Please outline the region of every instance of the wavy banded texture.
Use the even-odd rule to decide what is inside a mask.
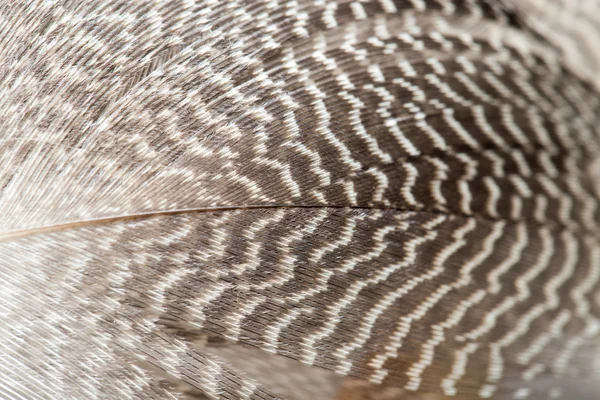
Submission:
[[[435,398],[593,398],[599,374],[600,258],[598,231],[600,105],[597,46],[599,2],[552,0],[546,9],[537,1],[447,0],[266,0],[0,1],[0,397],[10,399],[162,399],[185,398],[240,399],[401,399],[411,391]]]

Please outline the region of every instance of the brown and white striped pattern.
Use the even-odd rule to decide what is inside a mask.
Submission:
[[[594,0],[540,2],[484,0],[28,0],[0,0],[0,399],[168,399],[204,396],[215,399],[333,398],[346,398],[343,379],[395,393],[410,391],[466,398],[592,398],[600,377],[600,250],[599,231],[600,159],[599,30],[600,3]],[[290,385],[268,370],[287,374]]]

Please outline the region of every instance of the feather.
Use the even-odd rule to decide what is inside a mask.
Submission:
[[[8,399],[359,399],[440,398],[595,398],[600,375],[600,245],[598,231],[600,102],[598,76],[599,3],[592,1],[550,1],[547,8],[534,1],[444,0],[270,0],[182,1],[0,0],[0,397]]]

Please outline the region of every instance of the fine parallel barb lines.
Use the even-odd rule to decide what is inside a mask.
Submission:
[[[451,368],[451,372],[441,381],[441,387],[445,395],[453,396],[457,394],[456,384],[465,374],[468,361],[468,356],[476,351],[480,345],[479,343],[468,343],[467,345],[455,351],[455,359]]]
[[[317,341],[331,334],[336,328],[336,323],[340,320],[342,311],[350,305],[350,301],[355,298],[357,289],[350,288],[342,298],[337,302],[327,307],[325,311],[328,315],[329,319],[323,329],[304,339],[303,346],[306,349],[312,349]],[[387,226],[376,231],[373,236],[375,244],[371,251],[358,257],[354,257],[348,260],[340,266],[340,272],[346,274],[352,270],[357,264],[370,261],[381,254],[390,243],[384,239],[387,234],[399,228],[406,229],[409,225],[404,223],[404,226]]]
[[[516,239],[509,252],[508,256],[491,271],[487,275],[488,287],[475,292],[472,296],[478,298],[487,294],[493,295],[499,293],[501,288],[499,277],[507,272],[518,263],[527,244],[527,232],[524,225],[518,225],[517,230]],[[470,355],[481,345],[476,342],[472,342],[455,351],[452,373],[442,381],[442,387],[446,394],[451,394],[456,392],[455,386],[457,381],[462,377]]]
[[[568,310],[563,310],[556,318],[551,321],[548,327],[548,332],[537,337],[535,341],[530,344],[519,356],[517,359],[518,362],[525,365],[529,365],[532,358],[533,358],[538,354],[543,351],[544,347],[553,339],[561,336],[562,330],[571,317],[571,312]]]
[[[406,374],[410,376],[410,380],[407,385],[410,388],[415,390],[419,388],[422,371],[432,362],[434,350],[436,345],[443,341],[444,335],[443,331],[457,325],[468,309],[479,301],[485,293],[479,292],[474,294],[460,303],[449,317],[444,321],[431,327],[434,337],[423,344],[418,361],[410,367]],[[461,279],[450,284],[439,288],[432,297],[438,302],[449,290],[456,290],[469,284],[472,279],[470,275],[473,270],[483,262],[494,250],[494,245],[503,234],[504,227],[504,223],[497,223],[493,228],[489,236],[484,239],[481,252],[475,255],[475,257],[467,261],[460,270]],[[435,305],[434,301],[428,299],[426,302],[428,307]]]
[[[444,221],[445,217],[439,217],[429,223],[427,228],[432,230],[426,235],[422,237],[417,237],[405,243],[406,258],[384,270],[369,280],[356,282],[349,290],[349,294],[355,296],[363,289],[369,285],[373,285],[386,280],[390,275],[399,269],[410,265],[416,258],[416,252],[420,244],[433,240],[437,234],[435,228]],[[358,335],[356,340],[338,349],[334,354],[341,359],[345,359],[349,353],[362,345],[369,339],[369,335],[378,317],[386,312],[393,302],[384,297],[374,308],[366,314],[367,323],[360,326]],[[347,361],[343,361],[337,372],[346,373],[351,370],[351,364]]]
[[[568,362],[575,352],[577,348],[583,344],[586,338],[596,337],[600,331],[600,324],[596,316],[589,314],[589,303],[585,297],[593,286],[595,286],[600,278],[594,265],[598,265],[600,261],[600,254],[597,249],[592,244],[590,238],[582,243],[589,250],[589,272],[578,286],[574,287],[571,292],[571,296],[576,304],[575,315],[582,319],[585,323],[577,338],[573,337],[566,344],[563,351],[555,358],[552,368],[559,372],[564,372]]]
[[[383,152],[373,137],[367,134],[360,118],[361,110],[365,108],[365,105],[357,98],[351,94],[344,92],[340,92],[339,96],[348,102],[351,108],[349,111],[349,118],[354,130],[358,136],[364,139],[370,151],[374,154],[384,163],[389,163],[393,160],[390,155]]]
[[[541,230],[539,233],[542,239],[543,248],[538,257],[537,261],[533,264],[521,275],[516,277],[514,284],[518,291],[515,295],[504,298],[502,302],[487,313],[481,325],[460,336],[461,339],[475,340],[483,335],[493,329],[498,320],[501,315],[509,310],[516,303],[527,299],[531,294],[529,286],[532,280],[541,273],[548,263],[552,255],[551,240],[547,230]]]
[[[313,84],[309,81],[305,90],[314,97],[313,104],[319,122],[315,130],[316,132],[325,136],[326,140],[332,144],[335,148],[339,150],[343,158],[351,169],[361,168],[361,164],[352,157],[348,148],[329,130],[330,120],[330,115],[323,100],[326,96]],[[306,80],[310,79],[310,70],[299,68],[294,59],[293,50],[288,50],[289,56],[283,60],[287,64],[286,67],[291,73],[300,75]],[[318,47],[315,52],[319,51]]]
[[[468,220],[463,227],[454,231],[452,236],[456,240],[444,248],[441,252],[437,254],[434,260],[434,268],[425,276],[415,278],[405,286],[400,288],[394,292],[395,296],[400,297],[410,291],[422,281],[427,279],[431,279],[441,272],[443,263],[454,253],[461,247],[466,244],[464,236],[475,228],[476,224],[473,220]],[[402,338],[406,336],[410,328],[411,319],[407,317],[401,320],[393,334],[390,337],[390,342],[386,347],[386,353],[375,357],[370,364],[378,371],[371,379],[377,381],[382,381],[388,373],[388,372],[380,368],[385,364],[386,360],[397,356],[399,349],[402,345]]]
[[[600,7],[596,0],[172,0],[29,0],[0,0],[0,398],[9,400],[104,399],[347,400],[416,398],[595,399],[600,388],[600,78]]]
[[[140,381],[141,382],[147,381],[147,377],[144,377],[142,370],[138,371],[143,374],[135,377],[136,381],[131,381],[135,386],[136,390],[143,390],[144,385],[140,385]],[[131,394],[131,392],[127,390],[127,386],[120,387],[120,382],[115,388],[114,395],[123,395],[129,397]],[[95,312],[88,311],[81,315],[85,315],[92,318],[90,320],[97,320],[102,318],[103,314],[98,310]],[[106,390],[107,388],[101,386],[91,392],[79,392],[82,396],[85,393],[95,396],[102,391]],[[60,313],[56,313],[56,311],[52,311],[48,316],[47,320],[52,322],[52,319],[56,317],[60,318],[65,316]],[[106,303],[98,302],[97,305],[100,306],[105,306],[111,309],[116,303],[112,301],[110,303]],[[36,299],[30,299],[25,302],[33,302],[34,308],[40,306],[40,304],[36,304]],[[109,358],[114,357],[110,354],[111,350],[107,351],[104,355]],[[75,299],[84,301],[85,300],[79,296],[81,295],[75,295],[74,297]],[[104,348],[100,348],[95,351],[105,352]],[[61,302],[54,300],[53,304],[57,305]],[[95,384],[99,384],[102,382],[95,382],[91,381],[90,383]],[[154,349],[160,351],[158,346],[154,346]],[[82,386],[82,387],[78,389],[85,390],[86,388]],[[77,387],[77,381],[72,383]],[[163,355],[169,354],[167,352],[163,352]],[[37,355],[37,357],[45,357],[41,355]],[[159,391],[157,395],[162,396]],[[55,344],[60,346],[60,342]],[[101,356],[101,354],[96,354],[96,356]],[[98,358],[97,361],[101,360],[101,358]],[[88,338],[85,340],[89,340],[92,338]],[[65,357],[65,361],[69,360]],[[153,393],[152,389],[149,393]],[[68,301],[73,301],[73,297],[72,299]],[[43,330],[37,332],[44,332]],[[118,347],[122,345],[117,344]],[[30,277],[25,279],[31,279]],[[63,340],[63,346],[65,343]],[[80,304],[85,304],[84,302]],[[209,375],[210,378],[210,372]]]
[[[323,221],[328,215],[327,210],[322,210],[319,214],[304,227],[301,231],[287,237],[284,240],[283,246],[287,247],[289,253],[291,253],[290,248],[292,241],[297,242],[301,242],[306,234],[312,233]],[[275,323],[265,330],[264,336],[267,338],[267,349],[272,352],[276,352],[279,333],[284,326],[294,320],[295,316],[302,310],[295,309],[291,311],[291,315],[283,317],[285,323],[281,326]],[[273,280],[267,280],[252,288],[262,290],[269,287],[281,286],[290,281],[293,277],[293,267],[296,263],[296,257],[286,256],[281,262],[290,266],[284,277]]]
[[[431,180],[430,185],[430,189],[434,200],[443,211],[448,201],[444,196],[441,189],[444,181],[448,179],[448,166],[442,161],[436,158],[428,157],[427,160],[434,166],[435,170],[435,178]]]
[[[509,308],[504,305],[512,306],[512,303],[525,300],[531,297],[531,291],[528,284],[545,269],[549,263],[554,251],[553,246],[554,242],[545,229],[540,232],[543,242],[543,247],[538,260],[524,275],[518,278],[515,283],[519,290],[519,294],[517,298],[511,297],[505,300],[500,306],[493,310],[490,314],[494,316],[492,320],[492,325],[497,319],[497,312],[503,313]],[[487,380],[491,382],[497,382],[502,376],[504,362],[501,353],[503,348],[508,346],[526,331],[531,319],[535,318],[536,311],[540,309],[537,303],[535,308],[530,309],[528,313],[524,317],[519,320],[519,325],[509,331],[500,339],[494,342],[490,343],[490,360]],[[467,337],[473,338],[475,336],[470,332]],[[484,387],[487,393],[490,387]],[[481,335],[478,331],[475,335]],[[490,329],[489,326],[483,329]],[[544,306],[541,305],[542,312]]]

